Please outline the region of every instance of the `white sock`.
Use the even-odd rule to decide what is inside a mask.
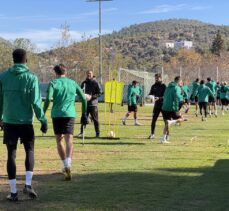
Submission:
[[[67,159],[67,167],[71,167],[72,161],[73,160],[69,157],[65,158]]]
[[[123,120],[126,121],[128,117],[126,115]]]
[[[139,122],[138,121],[137,119],[138,118],[134,119],[135,123]]]
[[[26,171],[26,185],[27,185],[31,186],[33,174],[34,173],[30,171]]]
[[[17,193],[16,183],[16,179],[11,179],[13,180],[9,180],[10,188],[10,192],[13,193]]]
[[[64,167],[68,167],[68,159],[66,158],[67,159],[63,160]]]
[[[178,123],[177,122],[177,120],[168,120],[168,121],[170,125]]]

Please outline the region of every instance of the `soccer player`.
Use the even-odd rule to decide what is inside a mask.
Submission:
[[[205,81],[203,80],[201,80],[200,85],[198,89],[197,95],[198,97],[198,101],[200,112],[201,117],[202,115],[202,121],[205,121],[207,117],[207,108],[208,104],[210,95],[212,98],[214,95],[213,93],[208,86],[205,85]],[[204,109],[204,115],[203,117],[202,109]]]
[[[216,105],[219,106],[221,105],[220,96],[220,90],[221,86],[220,82],[217,82],[216,89]]]
[[[192,82],[192,93],[190,99],[190,100],[195,102],[195,115],[198,116],[198,102],[197,91],[200,84],[199,82],[199,78],[196,79],[196,80]]]
[[[226,109],[226,105],[227,107],[229,102],[227,96],[227,92],[229,91],[229,87],[228,87],[226,82],[222,83],[222,86],[220,87],[219,92],[221,104],[222,115],[226,114],[224,112]]]
[[[189,86],[185,84],[184,83],[182,87],[183,93],[184,103],[183,107],[185,108],[185,113],[188,113],[190,107],[189,102],[189,93],[190,89],[189,91]]]
[[[53,99],[53,104],[51,114],[53,125],[54,132],[56,137],[57,146],[57,150],[60,157],[63,162],[64,166],[63,171],[65,175],[65,180],[71,180],[71,169],[73,150],[73,142],[74,124],[76,115],[75,106],[75,95],[78,95],[82,102],[82,112],[81,123],[85,125],[87,124],[86,108],[87,104],[85,96],[82,90],[76,82],[66,77],[66,67],[62,64],[54,66],[54,70],[56,75],[56,79],[50,81],[47,92],[46,100],[44,106],[44,112],[46,112],[49,106],[50,101]],[[63,144],[65,140],[65,145]]]
[[[128,90],[128,111],[125,116],[123,120],[122,121],[123,125],[126,125],[126,121],[129,116],[131,112],[134,112],[134,124],[135,126],[139,126],[142,125],[138,122],[137,115],[138,108],[137,107],[137,97],[138,99],[141,93],[140,92],[141,89],[137,86],[137,80],[136,82],[135,80],[131,82],[133,83],[129,85]]]
[[[87,97],[87,111],[86,113],[88,118],[89,114],[90,114],[92,121],[93,121],[96,134],[96,138],[99,138],[100,136],[100,132],[98,116],[98,98],[101,94],[101,90],[99,85],[97,81],[93,78],[93,71],[87,71],[87,76],[86,80],[82,82],[81,87],[84,91]],[[81,127],[80,132],[78,135],[78,137],[82,137],[83,135],[83,130],[86,128],[85,125],[81,124]]]
[[[39,85],[37,76],[30,71],[26,64],[27,62],[27,55],[25,49],[16,49],[12,53],[14,65],[0,74],[0,112],[1,122],[0,124],[4,131],[3,143],[6,144],[8,154],[7,163],[7,170],[10,187],[10,194],[6,197],[10,201],[18,201],[18,194],[16,184],[16,161],[15,163],[18,138],[23,143],[26,156],[25,157],[25,171],[26,169],[25,184],[23,193],[28,195],[31,198],[36,198],[37,194],[32,187],[32,181],[34,165],[34,130],[32,122],[33,122],[33,110],[37,118],[41,123],[41,131],[46,134],[47,130],[47,121],[44,115],[41,103],[42,103],[40,93]]]
[[[151,136],[150,134],[149,139],[154,139],[155,137],[155,132],[156,122],[159,116],[162,111],[163,97],[166,87],[167,86],[163,83],[162,82],[162,78],[160,73],[156,73],[158,74],[155,74],[155,84],[152,85],[149,95],[150,95],[154,96],[155,102],[154,106],[152,119],[151,126]]]
[[[181,92],[179,106],[179,111],[184,107],[185,103],[184,96],[185,94],[183,88],[183,81],[180,85]]]
[[[217,113],[216,100],[216,86],[217,86],[216,82],[209,77],[208,76],[206,86],[208,86],[213,94],[213,96],[209,96],[209,111],[210,117],[213,113],[213,109],[214,110],[214,114],[216,118],[217,117]]]
[[[178,77],[175,77],[174,81],[170,83],[166,89],[164,94],[163,101],[162,111],[163,117],[165,124],[163,136],[161,138],[161,143],[165,143],[168,141],[169,137],[169,126],[173,124],[178,124],[184,121],[184,120],[180,113],[179,112],[179,105],[181,97],[181,92],[182,80],[180,76],[176,76]]]

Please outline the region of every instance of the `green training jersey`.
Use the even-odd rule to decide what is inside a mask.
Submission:
[[[53,98],[53,104],[52,108],[51,115],[52,118],[61,117],[76,117],[75,104],[75,100],[76,94],[78,95],[82,102],[82,112],[85,113],[87,108],[87,105],[85,96],[82,90],[76,82],[66,77],[59,77],[59,78],[52,80],[49,84],[46,100],[44,106],[44,111],[45,113],[49,105],[49,103]]]
[[[42,107],[42,102],[40,92],[39,84],[37,76],[30,71],[26,64],[15,64],[6,71],[5,71],[0,74],[0,115],[1,119],[4,123],[15,124],[32,124],[33,120],[34,113],[39,121],[43,124],[48,122],[46,118],[45,119],[44,113]]]
[[[192,84],[192,94],[194,98],[197,94],[198,90],[198,89],[200,85],[200,83],[196,81],[193,81]]]
[[[198,102],[209,102],[209,96],[212,96],[213,98],[214,95],[210,88],[204,84],[201,84],[198,89],[198,93],[197,94],[198,98]]]
[[[136,105],[137,103],[137,96],[141,96],[140,95],[142,91],[140,87],[139,86],[129,85],[128,90],[128,104],[131,105]]]
[[[163,99],[163,103],[162,110],[166,111],[170,111],[177,112],[179,111],[179,104],[182,98],[181,93],[181,87],[175,82],[171,82],[166,89],[164,95]]]
[[[206,86],[209,87],[214,96],[216,95],[216,89],[217,85],[215,81],[214,80],[210,80],[212,81],[206,83]]]

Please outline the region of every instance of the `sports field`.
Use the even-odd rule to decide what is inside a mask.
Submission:
[[[139,107],[139,120],[145,126],[133,126],[132,115],[127,122],[127,126],[120,126],[121,120],[116,123],[120,125],[119,134],[120,140],[111,140],[87,138],[83,147],[81,139],[75,139],[73,165],[73,180],[69,182],[63,181],[63,176],[60,172],[62,165],[56,151],[56,145],[51,124],[50,109],[48,113],[49,123],[49,131],[44,137],[39,130],[40,124],[35,120],[36,138],[35,155],[36,159],[33,185],[40,197],[36,200],[26,200],[21,192],[24,182],[24,158],[23,147],[19,145],[17,157],[18,186],[20,201],[16,203],[6,202],[5,197],[9,191],[8,183],[6,175],[6,150],[4,145],[0,145],[0,210],[99,210],[229,210],[229,114],[215,118],[210,118],[204,123],[194,116],[192,111],[187,115],[188,121],[179,126],[172,126],[171,131],[170,144],[159,144],[159,139],[162,133],[163,123],[162,119],[158,120],[156,131],[156,139],[152,142],[146,139],[150,133],[151,113],[153,107]],[[103,105],[101,103],[99,116],[101,123],[101,131],[105,128],[106,124]],[[86,128],[86,137],[94,137],[93,123]],[[126,106],[118,108],[116,114],[119,121],[126,111]],[[75,126],[75,136],[79,131],[79,116]],[[77,104],[77,110],[81,107]],[[2,140],[2,131],[0,135]]]

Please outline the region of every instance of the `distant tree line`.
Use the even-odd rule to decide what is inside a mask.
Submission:
[[[163,66],[167,74],[173,76],[183,71],[183,76],[190,78],[196,77],[199,72],[203,76],[208,75],[215,75],[215,70],[218,66],[221,75],[227,78],[229,54],[228,50],[229,48],[229,26],[219,26],[208,24],[193,20],[179,19],[171,19],[169,20],[159,21],[133,25],[129,27],[124,28],[118,32],[114,32],[103,36],[103,59],[104,79],[117,78],[117,71],[119,67],[154,72],[160,72]],[[60,30],[60,39],[52,49],[46,52],[38,53],[35,45],[29,39],[19,38],[13,41],[7,41],[0,38],[0,71],[9,67],[12,63],[11,53],[13,49],[18,47],[26,49],[29,55],[28,65],[33,71],[37,73],[41,81],[48,81],[54,77],[52,67],[58,63],[63,63],[69,67],[68,75],[72,78],[80,82],[85,76],[85,71],[89,69],[94,70],[96,75],[98,75],[99,63],[98,38],[82,36],[81,42],[75,42],[71,37],[69,25],[65,23]],[[194,48],[190,49],[164,48],[163,43],[170,40],[174,41],[188,40],[194,42]]]

